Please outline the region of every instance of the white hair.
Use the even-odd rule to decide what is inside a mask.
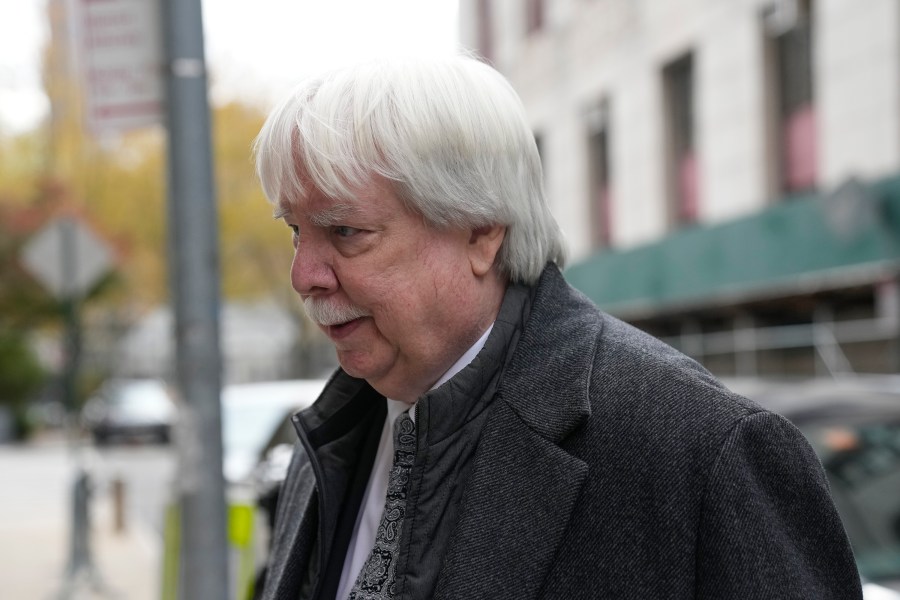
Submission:
[[[467,56],[408,59],[381,59],[337,70],[304,82],[270,114],[254,144],[258,173],[265,195],[275,204],[295,202],[307,196],[311,187],[334,199],[349,197],[376,177],[384,177],[404,204],[421,215],[430,226],[474,228],[498,224],[508,227],[498,258],[499,269],[511,282],[536,283],[547,261],[564,266],[565,250],[561,232],[548,207],[544,194],[540,157],[520,100],[505,78],[489,66]]]

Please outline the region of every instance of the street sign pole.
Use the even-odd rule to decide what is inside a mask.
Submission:
[[[73,481],[70,552],[64,584],[59,596],[60,600],[78,597],[85,585],[97,592],[108,592],[93,562],[90,549],[89,504],[90,482],[89,474],[82,458],[78,434],[78,380],[80,364],[82,330],[80,316],[81,302],[89,290],[113,265],[112,253],[81,220],[71,215],[61,215],[45,224],[24,246],[20,262],[60,303],[65,324],[64,363],[61,379],[62,394],[66,411],[66,428],[69,447],[76,464],[76,475]]]
[[[168,213],[170,281],[175,318],[176,374],[182,405],[177,444],[180,455],[179,490],[182,528],[180,598],[192,600],[221,600],[228,597],[228,564],[220,410],[221,362],[219,347],[219,296],[217,219],[212,173],[210,117],[208,102],[200,0],[163,0],[162,7],[166,72],[169,194]]]
[[[65,361],[61,380],[66,416],[66,430],[70,451],[75,461],[76,473],[73,482],[69,557],[63,586],[58,596],[59,600],[79,597],[85,587],[105,596],[111,595],[93,561],[90,542],[89,500],[91,487],[90,476],[83,460],[78,435],[78,380],[81,351],[81,331],[80,308],[82,299],[91,286],[111,267],[111,257],[104,244],[77,220],[71,216],[61,216],[48,223],[23,249],[22,263],[60,301],[65,325],[64,355]]]
[[[74,223],[70,218],[59,221],[59,263],[61,267],[61,300],[65,325],[65,360],[62,383],[66,420],[65,424],[70,451],[75,458],[76,468],[72,491],[72,513],[69,556],[64,585],[60,593],[60,600],[74,598],[83,586],[99,591],[103,589],[102,580],[93,562],[90,546],[88,497],[90,486],[89,477],[83,463],[77,440],[77,393],[80,356],[81,352],[80,299],[74,281],[78,266],[78,261]]]
[[[75,284],[74,277],[78,267],[78,254],[74,221],[64,218],[60,223],[60,255],[59,260],[62,267],[62,298],[66,335],[66,360],[63,383],[65,404],[70,435],[73,431],[75,426],[74,420],[77,414],[77,384],[81,346],[81,334],[79,312],[80,299]]]

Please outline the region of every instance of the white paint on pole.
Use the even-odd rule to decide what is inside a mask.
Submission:
[[[99,133],[129,130],[163,122],[164,116],[164,84],[162,42],[159,13],[160,5],[158,0],[77,0],[79,43],[86,94],[86,117],[89,130]]]
[[[22,251],[21,260],[24,267],[57,298],[68,299],[84,294],[104,275],[113,267],[113,255],[109,248],[81,221],[72,217],[64,216],[52,220],[40,230],[27,242]]]

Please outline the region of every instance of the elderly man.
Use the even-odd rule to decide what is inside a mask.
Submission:
[[[255,144],[258,172],[266,194],[292,233],[294,254],[290,278],[309,315],[335,345],[340,366],[316,404],[294,417],[300,439],[279,501],[265,599],[486,598],[735,599],[768,598],[850,599],[862,596],[854,560],[818,461],[806,441],[787,421],[728,391],[698,364],[659,342],[601,312],[563,280],[564,244],[543,195],[540,159],[520,102],[508,83],[490,67],[468,57],[370,62],[306,81],[270,115]]]

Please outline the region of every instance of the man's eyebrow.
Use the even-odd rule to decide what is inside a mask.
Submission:
[[[289,206],[282,203],[278,203],[275,207],[273,211],[273,220],[279,220],[287,216],[291,212]]]
[[[335,203],[322,210],[311,214],[308,219],[316,226],[323,227],[334,225],[358,212],[358,207],[348,203]],[[278,220],[289,216],[292,212],[290,205],[283,203],[278,203],[273,210],[273,219]]]
[[[315,225],[321,227],[331,226],[337,224],[358,212],[358,207],[347,203],[335,203],[323,210],[313,213],[309,216],[310,221]]]

